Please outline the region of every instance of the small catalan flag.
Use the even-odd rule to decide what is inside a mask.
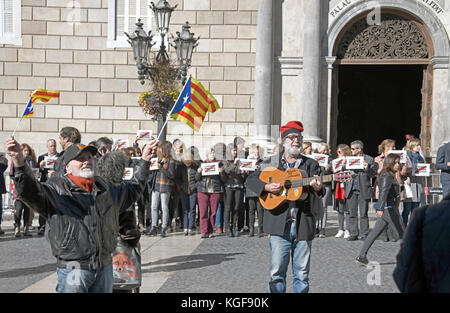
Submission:
[[[199,131],[207,112],[216,112],[220,107],[217,101],[211,93],[198,81],[194,78],[190,77],[182,90],[178,99],[169,115],[175,119],[185,123],[196,131]]]
[[[28,118],[34,115],[34,109],[32,99],[30,98],[26,108],[23,114],[22,118]]]

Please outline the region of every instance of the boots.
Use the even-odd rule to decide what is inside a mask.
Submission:
[[[249,230],[249,235],[247,236],[252,237],[254,236],[254,226],[252,225],[250,225]]]
[[[262,226],[258,226],[258,235],[257,233],[258,237],[263,237],[264,236],[263,227]]]
[[[239,237],[240,233],[239,235],[238,217],[238,214],[236,213],[233,218],[233,236],[235,237]]]
[[[227,225],[225,227],[225,231],[227,236],[229,237],[233,237],[232,229],[229,223],[227,223]]]

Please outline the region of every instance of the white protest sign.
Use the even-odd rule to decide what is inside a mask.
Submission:
[[[417,163],[417,164],[414,170],[414,176],[429,176],[431,175],[430,164],[424,163]]]
[[[342,170],[345,164],[344,160],[346,159],[343,157],[339,157],[341,158],[334,159],[332,162],[332,166],[333,172],[338,172]]]
[[[44,167],[47,169],[54,169],[55,162],[59,158],[55,156],[46,156],[44,157],[45,165]]]
[[[392,150],[387,153],[389,154],[398,154],[400,157],[400,163],[406,163],[406,159],[407,153],[405,150]]]
[[[319,166],[326,167],[327,164],[328,166],[328,162],[329,156],[324,154],[314,153],[313,152],[312,156],[319,164]]]
[[[255,159],[240,159],[240,164],[241,162],[240,169],[240,170],[249,171],[255,171],[256,161]]]
[[[138,130],[137,133],[138,140],[150,140],[152,135],[152,131],[150,130]]]
[[[346,165],[346,169],[354,169],[352,170],[359,169],[364,169],[364,157],[360,156],[350,156],[346,157],[347,160]]]
[[[153,170],[159,170],[158,163],[158,158],[152,158],[150,161],[150,168],[151,172]]]
[[[133,176],[134,171],[133,168],[129,167],[126,167],[124,171],[123,180],[131,180]]]
[[[219,162],[216,162],[212,163],[201,163],[202,173],[203,176],[216,175],[220,174],[219,173]]]
[[[114,149],[112,150],[119,150],[123,148],[128,148],[129,146],[129,140],[127,139],[114,139],[114,145],[113,143]]]

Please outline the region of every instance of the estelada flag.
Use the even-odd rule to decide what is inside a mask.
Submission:
[[[220,107],[217,101],[211,93],[198,81],[191,76],[186,83],[178,98],[178,99],[169,115],[175,119],[185,123],[196,131],[199,131],[207,112],[216,112]]]
[[[42,101],[43,102],[47,102],[52,98],[57,98],[61,95],[59,90],[53,90],[37,89],[30,93],[30,98],[26,108],[22,116],[22,118],[28,118],[33,116],[34,114],[34,108],[33,104],[38,100]]]
[[[33,105],[32,98],[30,98],[26,108],[23,114],[22,118],[26,118],[30,117],[34,115],[34,109]]]
[[[52,98],[59,98],[60,94],[60,91],[58,90],[53,90],[39,89],[35,89],[30,95],[31,98],[33,103],[37,101],[35,100],[39,100],[43,102],[47,102]]]

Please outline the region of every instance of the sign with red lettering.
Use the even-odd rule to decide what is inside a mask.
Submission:
[[[350,156],[346,157],[347,162],[346,163],[346,169],[364,169],[364,157],[360,156]]]
[[[332,168],[334,173],[338,172],[342,170],[345,164],[345,158],[343,157],[335,159],[332,162]]]
[[[152,135],[152,131],[150,130],[138,130],[137,133],[138,140],[150,140]]]
[[[256,161],[257,160],[251,159],[240,159],[240,170],[249,171],[255,171]]]
[[[53,171],[55,163],[58,158],[55,156],[51,157],[53,156],[45,156],[44,159],[45,162],[45,166],[43,166],[47,169],[52,169]]]
[[[431,172],[430,168],[430,164],[422,163],[417,163],[417,164],[414,169],[414,176],[430,176]]]
[[[219,162],[214,162],[212,163],[201,163],[202,173],[203,176],[218,175],[219,173]]]
[[[158,158],[152,158],[150,161],[150,168],[151,172],[153,170],[159,170],[158,163]]]
[[[129,140],[127,139],[115,139],[114,142],[113,146],[113,150],[119,150],[124,148],[128,148],[129,146]]]
[[[134,172],[133,168],[129,167],[126,167],[124,171],[123,180],[131,180],[133,176],[133,172]]]
[[[319,166],[324,167],[328,164],[328,162],[329,156],[324,154],[314,153],[312,155],[313,159],[315,159],[319,164]]]

